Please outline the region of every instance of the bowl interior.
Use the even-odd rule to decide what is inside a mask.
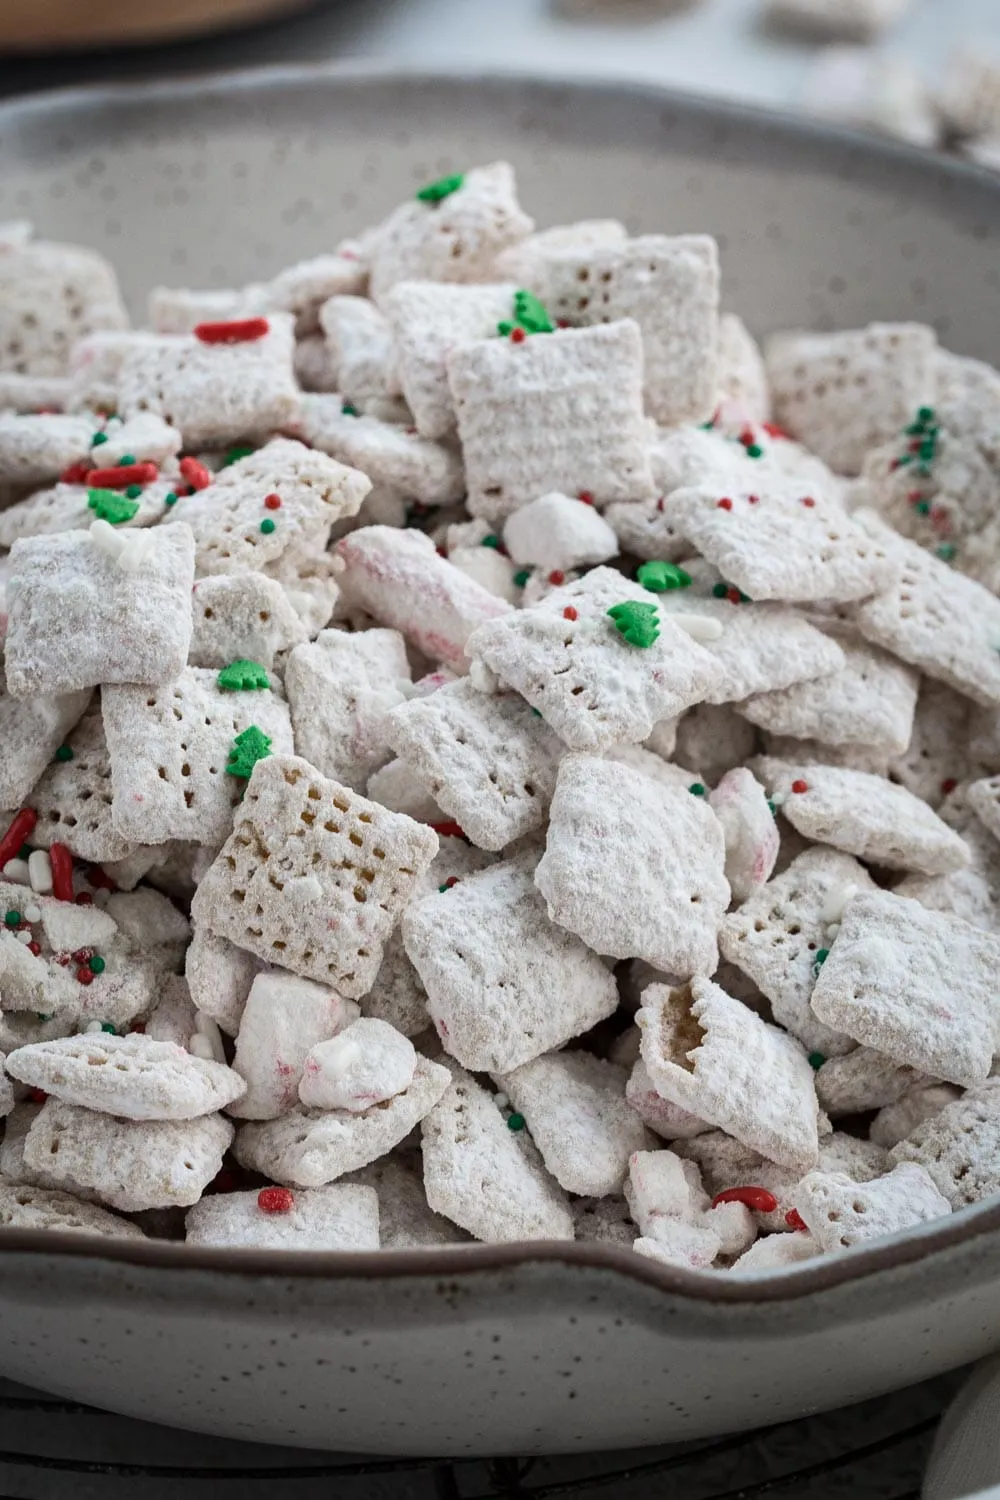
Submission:
[[[977,169],[776,116],[673,96],[648,86],[460,75],[431,77],[325,64],[314,70],[282,68],[256,73],[39,96],[0,105],[0,218],[31,218],[43,235],[91,243],[115,260],[134,313],[152,284],[234,286],[331,247],[339,237],[368,225],[423,181],[477,162],[507,156],[518,169],[522,200],[542,226],[586,216],[620,216],[633,232],[705,230],[716,235],[722,248],[725,302],[759,333],[790,326],[836,327],[884,318],[928,320],[957,352],[995,358],[1000,344],[1000,185]]]

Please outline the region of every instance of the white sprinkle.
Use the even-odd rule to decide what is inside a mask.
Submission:
[[[17,884],[26,885],[30,884],[29,866],[28,861],[18,858],[14,858],[5,865],[2,872],[4,878]]]
[[[14,933],[16,938],[20,943],[26,946],[33,941],[31,932],[25,928]]]
[[[510,1101],[507,1095],[502,1092],[497,1092],[494,1097],[494,1102],[498,1108],[502,1110],[507,1107]]]
[[[40,921],[42,916],[42,909],[37,905],[33,903],[29,903],[24,908],[23,915],[26,921],[33,923]]]
[[[775,791],[770,800],[775,807],[781,807],[787,802],[788,794],[780,791]]]
[[[826,928],[826,934],[828,939],[835,939],[841,929],[841,925],[839,922],[830,924]]]
[[[28,863],[31,888],[38,894],[51,894],[53,888],[51,864],[48,852],[44,850],[35,850],[29,855]]]
[[[93,1020],[86,1026],[84,1034],[98,1034],[102,1032],[102,1025],[98,1020]]]
[[[667,617],[683,630],[693,639],[699,642],[709,643],[720,639],[724,632],[724,627],[720,621],[711,617],[694,614],[690,615],[671,612]]]
[[[481,661],[477,659],[472,661],[469,673],[471,683],[480,692],[491,695],[496,693],[499,683],[497,676]]]
[[[216,1023],[207,1015],[199,1011],[196,1017],[196,1033],[204,1037],[208,1042],[212,1050],[212,1056],[214,1060],[222,1063],[226,1062],[225,1050],[220,1030]]]
[[[197,1031],[188,1040],[188,1050],[191,1054],[204,1060],[215,1061],[214,1051],[211,1040],[202,1031]]]
[[[858,892],[857,883],[843,883],[832,887],[826,896],[821,913],[821,920],[826,924],[840,923],[846,907]]]

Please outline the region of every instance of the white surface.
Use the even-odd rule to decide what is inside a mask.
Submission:
[[[781,104],[797,100],[816,48],[799,40],[769,34],[758,24],[759,0],[703,0],[689,10],[644,23],[565,19],[548,0],[358,0],[308,23],[326,55],[389,57],[427,64],[465,62],[503,67],[563,68],[578,73],[635,77],[763,103]],[[1000,49],[1000,0],[915,0],[905,19],[891,31],[882,45],[900,49],[935,77],[950,44],[963,34],[991,38]],[[610,18],[626,10],[626,0],[604,0],[603,11]]]

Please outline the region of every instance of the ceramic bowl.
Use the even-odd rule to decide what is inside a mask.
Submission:
[[[656,1266],[625,1251],[588,1244],[485,1247],[359,1255],[228,1252],[17,1231],[0,1232],[0,1374],[126,1414],[218,1434],[320,1448],[414,1455],[524,1454],[657,1444],[782,1420],[878,1394],[1000,1349],[1000,1204],[994,1201],[913,1233],[771,1278],[743,1281]],[[136,312],[150,284],[233,285],[271,272],[371,222],[421,182],[471,163],[506,156],[517,165],[523,200],[544,224],[595,214],[622,217],[633,231],[710,230],[723,248],[725,299],[761,334],[779,326],[852,326],[875,318],[928,320],[953,350],[994,360],[1000,356],[1000,184],[970,167],[783,119],[634,86],[473,76],[422,76],[327,66],[35,97],[0,106],[0,219],[30,217],[45,236],[86,241],[113,257]]]

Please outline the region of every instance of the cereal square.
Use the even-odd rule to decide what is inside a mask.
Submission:
[[[323,775],[363,793],[370,777],[391,759],[391,740],[385,715],[405,701],[405,689],[410,685],[410,669],[402,636],[396,631],[375,628],[350,634],[339,630],[323,630],[314,642],[295,647],[286,661],[285,679],[297,753],[316,767]]]
[[[455,404],[471,513],[497,523],[525,504],[554,490],[569,495],[590,494],[599,506],[615,501],[649,499],[654,493],[643,411],[643,354],[640,330],[632,320],[589,328],[532,335],[519,343],[500,337],[453,349],[448,360],[448,376]]]
[[[12,549],[7,595],[9,613],[5,652],[8,691],[15,697],[72,692],[104,683],[137,682],[157,686],[177,676],[185,664],[192,631],[191,592],[194,575],[194,540],[188,526],[172,525],[150,533],[150,547],[138,569],[129,570],[99,545],[92,533],[80,530],[17,541]]]
[[[199,886],[192,905],[193,918],[259,957],[336,988],[346,998],[359,998],[372,987],[388,937],[423,871],[428,867],[437,848],[437,836],[430,830],[386,809],[319,775],[309,763],[297,757],[272,755],[257,763],[236,814],[233,832]]]
[[[70,348],[77,340],[92,331],[126,329],[128,321],[113,267],[94,251],[77,246],[35,241],[18,246],[5,245],[0,261],[0,368],[13,373],[40,376],[65,376]]]
[[[228,1247],[234,1246],[283,1251],[370,1251],[379,1249],[379,1209],[377,1193],[370,1186],[336,1185],[297,1191],[287,1211],[269,1212],[261,1207],[259,1190],[218,1194],[203,1198],[188,1211],[185,1221],[185,1239],[188,1244]]]
[[[465,483],[461,459],[453,449],[392,422],[350,411],[345,413],[340,395],[315,394],[302,396],[295,429],[311,447],[368,476],[373,484],[402,493],[425,505],[445,505],[462,499]]]
[[[102,689],[102,710],[111,766],[113,824],[118,833],[135,843],[156,844],[180,838],[217,850],[231,832],[233,812],[243,794],[244,782],[226,769],[234,739],[253,724],[271,739],[274,754],[292,754],[293,740],[288,705],[270,686],[249,691],[225,691],[219,684],[219,674],[211,669],[187,667],[173,681],[156,690],[127,684]]]

